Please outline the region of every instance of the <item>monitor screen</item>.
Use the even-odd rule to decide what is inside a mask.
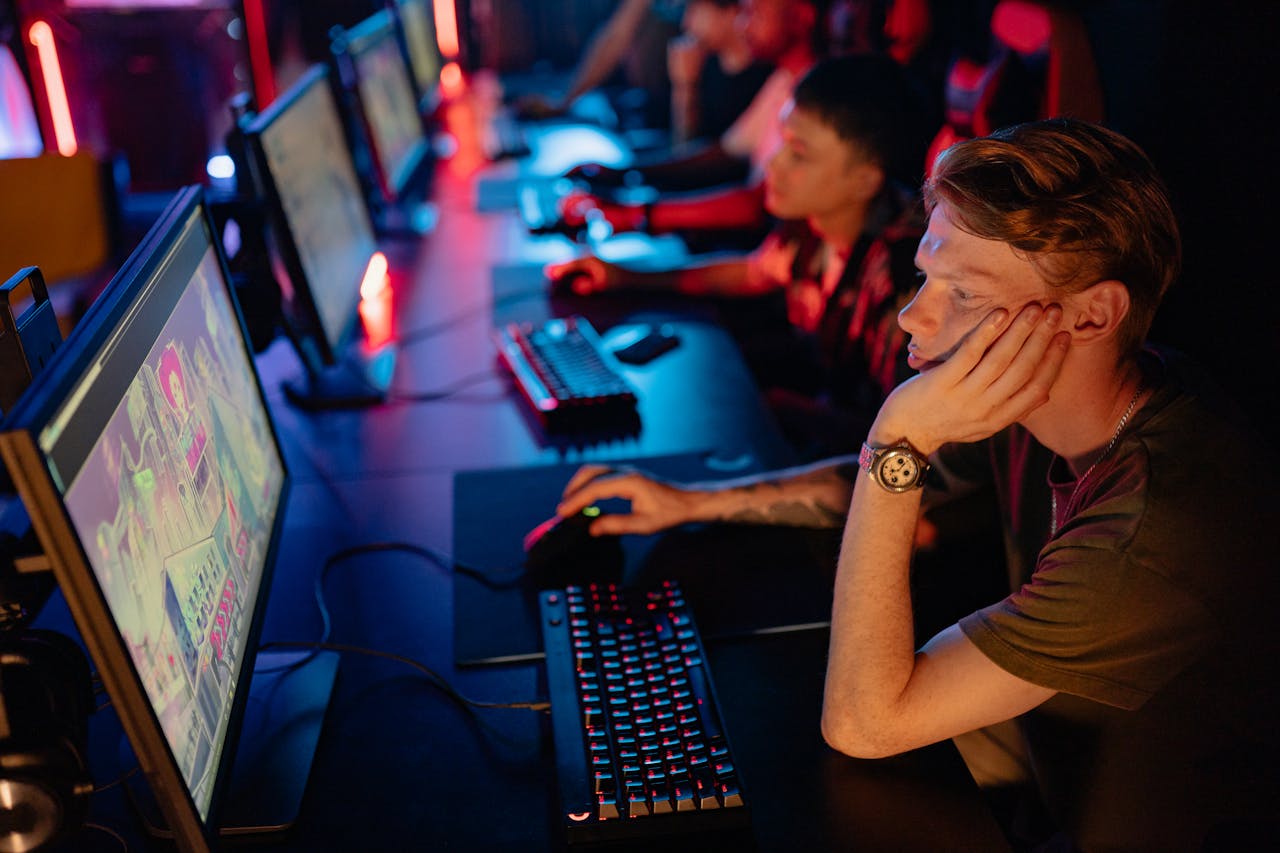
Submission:
[[[438,83],[441,66],[441,62],[434,30],[433,11],[426,0],[399,0],[397,5],[408,55],[419,95],[423,98],[429,97]]]
[[[324,364],[333,364],[356,324],[360,284],[377,248],[372,222],[344,133],[326,68],[317,64],[265,111],[251,120],[245,131],[262,191],[273,211],[274,252],[289,319],[303,347],[315,347],[315,354],[303,353],[304,360],[315,356]]]
[[[207,211],[197,187],[181,192],[12,414],[0,436],[0,451],[25,503],[40,541],[171,830],[181,839],[207,838],[238,737],[286,491],[287,473]]]
[[[389,201],[398,201],[403,196],[426,152],[427,140],[405,59],[395,33],[394,22],[387,10],[383,10],[349,31],[334,47],[340,55],[344,52],[350,57],[357,97],[384,194]]]

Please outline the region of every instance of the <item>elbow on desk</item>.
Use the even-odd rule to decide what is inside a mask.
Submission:
[[[885,758],[901,753],[904,749],[894,744],[883,728],[871,721],[859,719],[857,715],[844,708],[833,708],[830,703],[825,703],[821,720],[821,729],[824,740],[832,749],[854,758],[867,759]]]

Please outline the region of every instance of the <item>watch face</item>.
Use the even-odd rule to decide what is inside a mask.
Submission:
[[[890,450],[882,459],[879,469],[879,477],[882,483],[889,488],[904,490],[912,487],[919,481],[921,474],[920,465],[915,457],[910,453],[899,450]]]

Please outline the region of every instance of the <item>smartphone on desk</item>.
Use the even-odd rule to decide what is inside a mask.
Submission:
[[[643,365],[678,346],[679,338],[670,325],[652,326],[637,339],[613,351],[614,356],[621,362],[632,365]]]

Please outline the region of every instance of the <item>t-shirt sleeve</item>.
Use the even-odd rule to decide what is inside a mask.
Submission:
[[[1043,552],[1030,581],[1008,598],[960,620],[962,632],[992,661],[1014,675],[1040,685],[1127,710],[1136,709],[1203,652],[1211,623],[1200,601],[1157,571],[1134,561],[1122,550],[1057,543]]]

